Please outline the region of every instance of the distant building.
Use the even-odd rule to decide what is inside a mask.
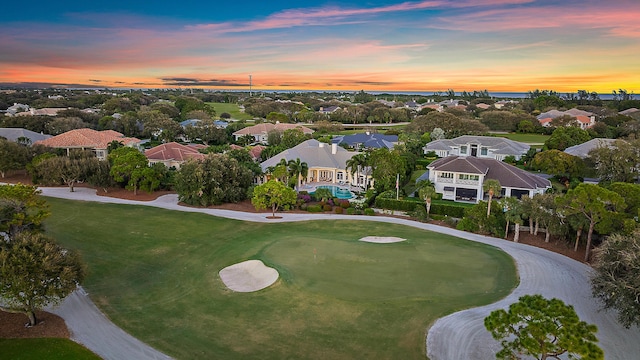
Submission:
[[[305,134],[312,134],[314,131],[311,129],[301,125],[296,124],[282,123],[263,123],[241,129],[233,133],[234,138],[236,141],[245,136],[249,135],[253,137],[255,143],[260,143],[267,144],[268,134],[272,131],[277,131],[283,133],[287,130],[294,129],[300,129]]]
[[[376,133],[366,132],[364,133],[359,133],[351,135],[347,135],[337,136],[332,139],[332,142],[340,145],[345,144],[354,150],[385,148],[392,149],[398,142],[398,135],[387,135]]]
[[[105,160],[107,156],[109,144],[113,141],[121,142],[123,145],[138,148],[141,142],[139,139],[126,137],[121,133],[111,130],[97,131],[92,129],[84,128],[69,131],[47,139],[38,141],[34,143],[56,148],[66,149],[68,155],[71,149],[93,150],[99,160]]]
[[[587,141],[587,142],[569,147],[564,150],[565,153],[585,159],[589,156],[589,152],[595,149],[604,147],[611,148],[616,148],[615,141],[623,141],[625,140],[614,139],[597,138]]]
[[[492,158],[501,161],[508,156],[513,156],[518,160],[529,151],[530,146],[524,143],[500,137],[480,136],[465,135],[452,139],[443,139],[431,141],[422,148],[425,154],[432,151],[436,153],[438,157],[457,156],[467,156],[483,158]]]
[[[21,128],[0,128],[0,137],[3,137],[11,141],[21,143],[25,143],[26,145],[30,145],[38,141],[44,140],[53,137],[49,135],[42,134],[25,129]]]
[[[150,164],[158,163],[162,163],[168,168],[172,168],[179,169],[182,164],[189,160],[203,160],[206,155],[198,151],[199,147],[183,145],[175,142],[171,142],[169,143],[162,144],[145,151],[145,155],[149,161]]]

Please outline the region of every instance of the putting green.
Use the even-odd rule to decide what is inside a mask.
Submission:
[[[367,301],[373,301],[417,297],[428,299],[448,298],[473,294],[482,294],[498,290],[498,278],[484,276],[487,272],[491,273],[499,270],[493,255],[494,251],[484,251],[480,249],[462,250],[453,244],[436,244],[428,238],[387,244],[364,243],[357,241],[343,241],[339,239],[304,238],[296,240],[284,239],[273,243],[262,253],[268,260],[282,271],[290,275],[288,279],[291,286],[318,293],[329,294],[339,299]],[[454,256],[443,256],[451,250]],[[461,276],[468,281],[460,281]],[[472,283],[467,279],[475,279]]]

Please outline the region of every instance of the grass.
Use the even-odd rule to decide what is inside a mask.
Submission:
[[[496,136],[504,137],[512,140],[521,142],[526,143],[532,145],[541,145],[551,136],[547,135],[538,134],[518,133],[510,133],[508,134],[499,134]]]
[[[54,360],[72,359],[79,360],[95,360],[101,358],[84,347],[68,339],[60,338],[35,338],[33,339],[0,339],[0,358],[6,359],[23,360],[39,360],[43,359]]]
[[[220,114],[225,113],[225,112],[230,114],[232,119],[239,120],[249,120],[253,118],[252,116],[246,113],[240,111],[239,106],[234,103],[224,103],[208,102],[207,104],[211,106],[215,109],[217,115],[220,116]]]
[[[425,329],[437,318],[458,310],[494,302],[510,293],[517,283],[515,266],[508,255],[492,247],[410,227],[362,221],[321,221],[275,224],[249,223],[204,215],[143,207],[49,199],[53,216],[47,220],[46,229],[65,246],[79,250],[89,269],[85,285],[93,300],[116,324],[158,349],[179,359],[222,358],[267,359],[297,358],[320,359],[385,358],[424,359]],[[259,259],[278,270],[281,278],[269,288],[253,293],[235,293],[225,288],[218,275],[219,269],[248,259]],[[408,241],[392,244],[373,244],[356,241],[366,235],[403,237]]]

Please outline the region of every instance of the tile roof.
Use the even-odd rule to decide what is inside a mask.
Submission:
[[[139,143],[140,139],[125,137],[121,133],[111,130],[97,131],[92,129],[85,128],[81,129],[75,129],[47,139],[35,142],[35,144],[40,144],[55,148],[83,148],[106,149],[111,142],[115,140],[123,143],[125,146]]]
[[[437,150],[448,150],[452,148],[468,144],[475,144],[488,147],[491,152],[495,154],[508,155],[524,155],[529,151],[530,146],[524,143],[501,137],[483,136],[464,135],[456,138],[435,140],[427,144],[424,148],[426,151]]]
[[[361,152],[354,152],[348,151],[340,146],[322,143],[314,139],[303,142],[295,147],[286,150],[272,157],[260,164],[264,172],[267,168],[275,166],[284,158],[287,162],[299,158],[301,161],[306,162],[309,168],[315,167],[319,167],[335,169],[346,169],[346,162],[352,157]],[[332,155],[332,148],[335,146],[336,153]]]
[[[174,142],[162,144],[145,151],[145,156],[150,160],[160,160],[165,161],[172,160],[180,162],[184,162],[191,159],[201,160],[205,158],[205,154],[199,152],[196,147],[184,145]]]
[[[615,142],[618,140],[614,139],[596,138],[588,141],[587,142],[569,147],[564,150],[565,153],[582,158],[586,158],[591,150],[602,147],[615,148]]]
[[[249,135],[262,134],[266,134],[273,130],[281,131],[283,132],[290,129],[294,129],[298,128],[302,130],[304,134],[310,134],[314,132],[313,130],[304,126],[296,124],[280,123],[272,124],[274,123],[263,123],[241,129],[233,133],[233,135],[238,136]]]
[[[439,159],[431,163],[428,167],[431,170],[475,174],[479,175],[484,174],[486,179],[494,179],[499,181],[502,187],[506,187],[524,189],[535,189],[546,188],[550,186],[550,181],[539,176],[503,162],[490,158],[480,158],[467,156],[463,157],[459,156],[450,156],[448,157]]]
[[[21,128],[0,128],[0,136],[12,141],[16,142],[18,138],[27,138],[33,143],[40,140],[44,140],[53,136],[42,134],[25,129]]]
[[[394,143],[398,142],[398,135],[387,135],[376,133],[357,133],[357,134],[338,136],[334,138],[332,142],[340,144],[341,143],[345,143],[350,146],[353,146],[357,144],[363,144],[364,147],[371,148],[381,148],[385,147],[391,149],[394,147]]]

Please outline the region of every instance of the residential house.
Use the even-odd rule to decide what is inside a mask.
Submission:
[[[550,181],[544,178],[503,162],[490,158],[482,158],[470,156],[449,156],[437,160],[428,165],[429,179],[434,185],[436,192],[442,194],[442,199],[464,202],[478,202],[486,199],[488,195],[484,194],[483,185],[487,179],[498,180],[502,188],[502,193],[493,195],[497,197],[503,196],[520,198],[524,196],[531,196],[544,193],[551,185]]]
[[[233,133],[234,138],[236,141],[245,136],[249,135],[253,137],[255,143],[260,143],[267,144],[268,134],[272,131],[277,131],[282,133],[287,130],[294,129],[298,129],[302,130],[304,134],[312,134],[314,131],[311,129],[301,125],[296,124],[282,123],[263,123],[241,129]]]
[[[453,139],[443,139],[431,141],[423,147],[424,154],[434,151],[438,157],[445,157],[453,155],[460,156],[468,156],[484,158],[492,158],[501,161],[508,156],[514,156],[517,161],[530,150],[530,146],[524,143],[500,137],[464,135]]]
[[[331,114],[341,109],[339,106],[331,106],[327,107],[320,107],[319,110],[320,113],[327,115]]]
[[[303,142],[295,147],[286,150],[276,155],[261,163],[262,172],[268,173],[270,168],[277,166],[283,159],[287,162],[298,159],[307,164],[308,168],[308,174],[306,178],[302,179],[304,183],[326,183],[356,186],[364,188],[373,184],[369,168],[363,169],[363,172],[352,174],[351,170],[347,168],[347,161],[351,159],[354,155],[361,154],[361,152],[349,151],[335,144],[328,144],[312,139]],[[268,175],[257,180],[260,184],[268,179]]]
[[[70,108],[45,108],[37,109],[31,108],[27,111],[21,112],[14,114],[17,116],[27,116],[31,115],[38,116],[57,116],[58,112],[62,111],[63,110],[67,110]]]
[[[101,160],[105,160],[108,152],[107,148],[112,141],[117,141],[126,146],[139,147],[141,140],[134,138],[125,137],[121,133],[111,130],[97,131],[92,129],[84,128],[72,130],[44,140],[37,141],[33,144],[39,144],[55,148],[65,149],[68,154],[71,149],[91,150],[95,153],[97,158]]]
[[[565,153],[582,158],[583,159],[589,157],[589,152],[595,149],[605,147],[612,148],[616,148],[615,141],[623,141],[625,140],[611,139],[600,138],[596,138],[588,141],[587,142],[569,147],[564,150]]]
[[[587,129],[595,125],[596,119],[595,114],[575,108],[564,111],[555,110],[555,109],[541,114],[536,117],[542,127],[550,127],[553,119],[563,116],[569,116],[575,118],[575,123],[582,129]]]
[[[332,140],[332,142],[340,145],[344,144],[355,150],[385,148],[392,149],[398,142],[398,135],[387,135],[368,132],[349,135],[336,136]]]
[[[38,141],[47,139],[53,136],[47,135],[31,131],[26,129],[20,128],[0,128],[0,137],[3,137],[11,141],[25,144],[30,145]]]
[[[192,146],[184,145],[174,142],[162,144],[145,151],[145,155],[149,161],[149,164],[162,163],[168,168],[172,168],[179,169],[182,164],[190,160],[203,160],[206,155],[199,152],[199,148],[203,148],[206,146]]]

